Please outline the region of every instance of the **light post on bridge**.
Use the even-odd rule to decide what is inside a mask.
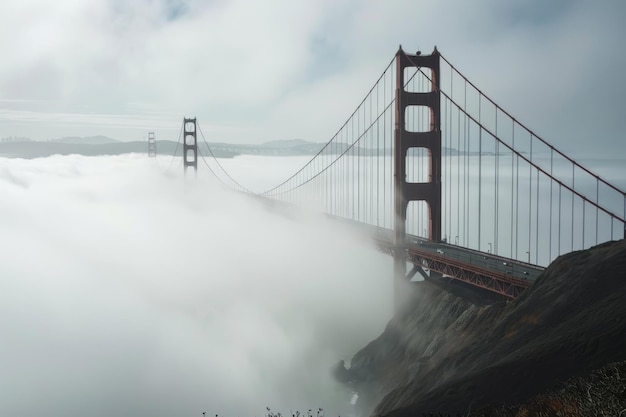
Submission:
[[[488,242],[489,247],[488,252],[489,253],[493,252],[492,251],[492,246],[491,242]]]
[[[512,276],[513,276],[513,265],[508,264],[507,262],[503,262],[503,265],[505,274]]]
[[[455,245],[458,246],[458,240],[459,236],[457,234],[455,237]]]
[[[526,253],[528,256],[528,262],[530,265],[530,251],[526,251]]]

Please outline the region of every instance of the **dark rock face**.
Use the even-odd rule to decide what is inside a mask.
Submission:
[[[373,402],[382,397],[373,414],[388,416],[413,416],[431,413],[462,413],[485,406],[520,402],[559,386],[566,379],[586,374],[609,363],[626,360],[626,241],[605,243],[589,250],[571,253],[560,257],[546,270],[534,285],[515,301],[479,306],[447,293],[428,282],[421,283],[411,308],[391,321],[381,336],[356,354],[349,369],[343,373],[342,380],[354,385],[361,394]]]

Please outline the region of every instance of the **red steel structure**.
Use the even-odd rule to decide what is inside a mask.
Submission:
[[[394,181],[395,189],[394,212],[394,287],[395,303],[397,307],[401,304],[402,290],[401,281],[406,280],[406,265],[407,249],[406,226],[407,208],[410,201],[425,201],[428,207],[428,239],[437,242],[441,241],[441,140],[440,89],[439,83],[440,75],[440,55],[435,46],[431,55],[407,55],[400,46],[396,56],[395,126],[394,135]],[[410,148],[424,148],[428,150],[429,162],[429,182],[407,182],[406,157]],[[425,106],[429,108],[430,130],[422,132],[411,132],[406,129],[406,111],[411,106]],[[426,68],[430,69],[430,92],[408,92],[405,87],[405,68],[414,68],[416,72]]]
[[[430,271],[430,276],[450,278],[476,286],[511,299],[517,298],[528,288],[533,285],[534,281],[514,277],[506,273],[476,265],[427,251],[411,246],[406,250],[404,261],[414,265],[408,276],[401,278],[407,280],[418,271],[425,279],[429,276],[424,270]],[[375,239],[379,251],[395,257],[396,253],[394,245],[384,239]]]
[[[419,267],[450,277],[499,294],[512,299],[516,298],[532,285],[531,281],[514,278],[507,275],[507,274],[448,258],[414,248],[409,248],[407,260]]]

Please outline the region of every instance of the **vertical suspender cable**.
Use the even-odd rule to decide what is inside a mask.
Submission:
[[[585,217],[585,206],[588,204],[584,201],[586,200],[583,200],[583,222],[582,220],[583,225],[582,238],[581,249],[585,249],[585,224],[587,220]]]
[[[375,129],[376,120],[372,112],[374,100],[374,94],[372,90],[370,100],[370,107],[369,140],[370,144],[367,148],[367,154],[370,158],[369,165],[370,169],[369,176],[369,198],[368,202],[370,213],[370,220],[368,224],[375,225],[375,207],[374,203],[375,199],[375,190],[376,188],[374,182],[373,165],[371,161],[374,157],[374,141],[376,132]]]
[[[498,197],[499,185],[498,181],[499,169],[499,150],[498,127],[497,119],[498,113],[498,109],[495,105],[495,150],[494,173],[494,184],[495,188],[494,209],[494,248],[493,253],[496,254],[498,253]]]
[[[531,132],[530,137],[530,153],[529,174],[528,178],[529,182],[529,209],[528,230],[528,251],[531,252],[532,228],[532,158],[532,152],[533,136]],[[530,254],[528,260],[530,263]]]
[[[361,119],[360,108],[357,112],[357,130],[355,138],[357,158],[357,166],[356,170],[357,188],[356,202],[357,220],[360,221],[361,219],[361,197],[360,193],[361,179],[361,155],[359,139],[361,134],[361,128],[360,123]]]
[[[539,201],[540,203],[539,196],[539,186],[540,174],[539,170],[536,170],[537,174],[536,199],[536,224],[535,247],[535,264],[539,264],[538,260],[539,252]]]
[[[626,239],[626,194],[624,194],[624,216],[622,222],[622,230],[623,228],[622,235],[622,239]],[[611,240],[613,240],[613,229],[611,226]],[[613,218],[612,216],[611,219]]]
[[[553,147],[550,147],[550,204],[549,227],[549,257],[548,262],[552,261],[552,228],[553,206],[553,182],[554,184],[553,175]]]
[[[386,183],[386,158],[387,160],[386,151],[386,141],[387,133],[386,128],[387,124],[386,121],[387,117],[385,113],[383,120],[383,188],[383,224],[386,228],[387,223],[386,218],[387,218],[386,213],[387,204],[386,191],[387,188]],[[386,83],[386,76],[383,80],[383,103],[386,103],[386,90],[387,92]]]
[[[572,205],[571,224],[571,251],[575,250],[574,249],[574,198],[575,196],[573,191],[571,193],[572,197],[571,201],[572,201],[571,207]],[[572,164],[572,190],[576,190],[575,189],[575,166],[576,165]]]
[[[517,259],[519,255],[518,256],[519,248],[519,227],[520,215],[519,211],[520,207],[519,196],[519,162],[520,158],[518,154],[516,157],[516,198],[515,204],[516,210],[516,220],[515,225],[516,223],[515,238],[515,259]],[[514,144],[514,137],[513,142]]]
[[[482,139],[481,102],[482,100],[479,92],[478,115],[479,143],[479,148],[478,157],[479,161],[478,176],[478,250],[482,252],[481,237],[481,223],[482,189]]]
[[[514,216],[514,212],[515,202],[514,197],[515,193],[514,188],[514,177],[515,163],[513,163],[517,160],[514,150],[511,153],[511,224],[510,238],[511,258],[516,259],[516,254],[514,251],[514,224],[517,220]],[[512,119],[512,148],[515,149],[515,123]]]
[[[465,188],[464,186],[465,193],[464,206],[465,222],[466,231],[464,240],[466,248],[470,246],[470,189],[469,166],[470,158],[469,160],[470,150],[470,138],[469,131],[470,127],[467,112],[467,80],[464,80],[464,105],[463,109],[464,115],[464,137],[465,153],[464,157],[465,161],[464,165],[465,175]]]
[[[354,206],[355,182],[353,172],[354,159],[353,156],[354,148],[351,148],[348,153],[349,158],[348,161],[348,180],[347,184],[349,195],[348,209],[350,213],[350,219],[354,220],[354,215],[355,213]],[[347,145],[353,141],[353,133],[354,117],[352,117],[350,121],[350,128],[348,132],[348,138]]]
[[[380,151],[380,125],[378,121],[376,123],[376,226],[380,226],[380,202]],[[376,113],[380,112],[379,90],[379,86],[377,84],[376,89]]]
[[[454,82],[453,79],[454,72],[450,68],[450,97],[452,101],[454,97],[453,92],[454,92],[453,85]],[[453,113],[452,111],[453,107],[451,102],[450,109],[451,112],[450,117],[450,146],[452,146],[453,134],[452,130],[453,120]],[[459,234],[458,227],[459,229],[458,221],[458,217],[457,219],[455,236]],[[450,161],[452,164],[452,151],[450,151]],[[458,196],[457,198],[457,217],[458,215]],[[449,211],[452,218],[452,206]],[[450,170],[451,181],[452,183],[452,170]],[[452,231],[450,235],[450,240],[452,240]],[[458,180],[456,186],[458,193]],[[450,198],[452,195],[452,190],[450,190]],[[455,244],[457,244],[456,239],[454,240]],[[457,159],[457,165],[458,163],[458,157]],[[458,166],[457,168],[457,174],[458,172]]]
[[[561,225],[562,203],[562,186],[559,182],[559,204],[558,213],[559,211],[558,220],[558,235],[557,256],[561,256]]]
[[[461,114],[460,110],[457,106],[457,150],[456,154],[457,164],[457,235],[461,235],[463,230],[460,221],[460,206],[461,186],[460,181],[461,159],[461,152],[460,139],[461,135],[460,130],[461,123],[460,125]],[[455,244],[459,244],[460,241],[455,241]]]
[[[595,245],[599,244],[598,243],[598,239],[599,219],[598,220],[599,213],[599,208],[598,210],[599,202],[599,179],[600,178],[596,177],[596,211],[595,240]]]
[[[448,184],[448,175],[447,170],[448,166],[447,153],[447,100],[444,99],[443,103],[442,120],[441,126],[443,130],[442,135],[443,144],[442,167],[441,171],[443,178],[442,203],[442,232],[443,234],[442,239],[447,241],[448,229],[448,200],[447,196]]]
[[[452,203],[451,199],[452,193],[452,174],[451,176],[452,168],[451,150],[452,144],[452,111],[453,107],[452,96],[452,91],[450,91],[450,97],[449,99],[442,95],[446,105],[445,123],[446,135],[446,156],[448,172],[446,174],[447,191],[445,190],[447,194],[447,231],[446,240],[449,244],[453,239],[454,235],[452,221]],[[452,84],[452,72],[450,75],[450,87]]]

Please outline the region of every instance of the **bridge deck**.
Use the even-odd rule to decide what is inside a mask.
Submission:
[[[516,298],[526,289],[531,286],[545,268],[523,262],[442,242],[435,242],[413,235],[407,235],[407,262],[424,269],[437,272],[445,276],[477,286],[510,298]],[[375,241],[379,249],[386,253],[393,254],[396,249],[393,243],[391,230],[384,229],[369,225],[363,224],[359,228],[365,228]]]

